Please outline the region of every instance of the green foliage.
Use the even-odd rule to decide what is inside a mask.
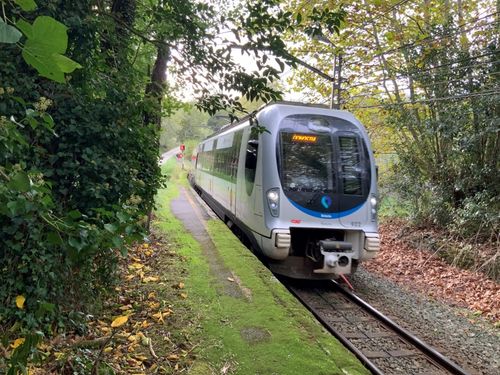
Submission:
[[[392,197],[402,198],[409,204],[412,218],[419,223],[423,222],[452,231],[457,235],[466,237],[472,235],[477,239],[491,238],[492,233],[498,233],[498,202],[500,198],[498,171],[500,167],[498,129],[500,114],[499,100],[500,48],[498,35],[499,3],[492,0],[457,2],[441,0],[417,4],[404,2],[395,6],[388,1],[366,0],[362,8],[355,2],[345,3],[346,19],[339,38],[329,30],[332,42],[328,47],[294,32],[288,36],[321,70],[331,72],[332,62],[331,56],[341,53],[344,59],[342,67],[342,90],[346,109],[354,112],[367,127],[376,151],[398,153],[398,163],[391,187],[399,190]],[[331,83],[309,72],[298,72],[289,80],[297,89],[310,88],[312,100],[325,99],[330,95]],[[290,7],[297,17],[314,12],[316,4],[292,1]],[[388,212],[394,211],[391,203]]]
[[[162,134],[160,139],[160,143],[162,150],[169,150],[189,140],[200,140],[209,135],[212,130],[208,127],[209,115],[200,111],[193,106],[195,105],[185,105],[184,107],[178,110],[169,117],[162,120]],[[225,124],[228,121],[226,117]]]
[[[489,238],[498,228],[498,208],[500,193],[496,172],[499,168],[498,149],[498,95],[476,95],[479,93],[494,89],[498,84],[498,78],[494,72],[499,70],[493,61],[498,55],[496,48],[477,52],[484,54],[492,54],[490,61],[486,61],[478,70],[470,68],[474,78],[462,79],[463,71],[471,64],[469,56],[458,46],[432,52],[426,63],[432,66],[451,60],[457,62],[430,73],[415,73],[415,81],[432,88],[435,98],[447,98],[451,96],[465,96],[459,100],[446,100],[433,102],[428,108],[391,108],[392,117],[389,123],[399,132],[404,133],[396,147],[399,155],[399,182],[401,191],[412,193],[413,210],[417,220],[431,222],[440,227],[447,227],[461,237]],[[450,82],[444,87],[434,85],[430,86],[434,82]]]
[[[22,20],[16,24],[23,32],[27,38],[22,55],[25,61],[36,69],[40,75],[58,82],[64,83],[64,74],[73,72],[77,68],[81,68],[81,65],[63,55],[66,51],[67,47],[67,27],[50,17],[42,16],[37,17],[32,25]]]
[[[19,373],[24,374],[28,373],[27,369],[28,361],[31,359],[39,363],[42,359],[40,351],[37,348],[37,346],[41,341],[44,335],[41,331],[37,331],[33,333],[28,333],[24,338],[24,342],[19,346],[15,349],[11,356],[8,360],[10,367],[6,375],[16,375]]]
[[[146,212],[153,204],[155,192],[162,182],[158,165],[158,129],[143,124],[144,105],[142,100],[147,72],[137,72],[126,56],[119,71],[114,64],[118,52],[109,49],[102,57],[101,48],[103,42],[95,28],[105,26],[106,21],[97,20],[88,3],[41,4],[36,14],[26,14],[16,24],[12,21],[20,11],[9,2],[5,8],[8,23],[21,29],[26,38],[21,47],[12,43],[2,44],[0,51],[2,85],[0,92],[0,321],[1,327],[18,326],[26,342],[10,355],[11,372],[23,371],[27,359],[35,354],[33,340],[28,339],[37,329],[52,334],[63,328],[73,326],[72,311],[88,311],[90,305],[103,289],[114,282],[114,273],[119,255],[126,251],[126,245],[144,235],[142,221]],[[66,85],[57,84],[53,81],[65,82],[64,74],[73,71],[77,64],[63,53],[78,61],[85,62]],[[16,1],[23,10],[34,9],[31,1]],[[16,306],[16,295],[27,299],[23,307]],[[15,331],[6,331],[7,348]],[[122,39],[122,35],[110,34],[108,38]],[[37,68],[39,75],[24,63],[26,62]],[[55,20],[55,16],[62,18],[67,27]],[[127,43],[121,49],[127,51]]]
[[[8,44],[16,43],[19,41],[22,35],[16,28],[6,23],[1,19],[0,20],[0,43],[10,43]]]
[[[273,0],[246,3],[240,8],[222,11],[210,5],[192,1],[69,1],[59,0],[35,3],[31,0],[2,1],[2,20],[0,24],[0,78],[0,286],[0,326],[5,327],[20,326],[25,337],[37,330],[52,334],[72,324],[72,310],[83,313],[89,310],[89,302],[114,281],[113,274],[120,251],[124,251],[126,244],[142,235],[141,226],[146,213],[153,207],[155,193],[162,183],[158,161],[159,129],[153,124],[162,110],[168,113],[179,106],[172,94],[164,101],[166,86],[163,76],[176,48],[176,67],[182,78],[194,85],[198,99],[197,106],[211,113],[230,107],[229,116],[245,111],[240,99],[268,101],[280,98],[281,93],[270,84],[283,72],[285,62],[295,63],[281,39],[283,30],[297,27],[307,34],[307,23],[319,33],[324,18],[329,30],[337,29],[341,19],[328,11],[318,11],[301,19],[292,18]],[[12,372],[22,371],[28,357],[35,355],[35,341],[26,339],[29,350],[20,349],[10,355]],[[257,57],[259,71],[252,72],[230,59],[233,48]],[[228,38],[222,44],[217,36],[228,23],[243,42],[234,46],[234,38]],[[182,126],[177,136],[182,140],[200,135],[188,126]],[[217,83],[218,90],[212,93],[207,87],[207,82]],[[15,303],[18,296],[25,298],[23,307]],[[152,76],[149,71],[157,53]],[[7,333],[9,341],[14,333]]]

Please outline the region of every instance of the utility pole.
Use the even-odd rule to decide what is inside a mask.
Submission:
[[[330,109],[338,109],[338,108],[335,101],[335,94],[337,86],[337,84],[335,78],[338,64],[337,63],[337,55],[334,56],[333,66],[334,70],[333,72],[333,76],[331,80],[331,92]]]
[[[338,52],[334,55],[333,68],[333,77],[329,77],[331,84],[331,92],[330,109],[340,109],[341,105],[341,82],[342,80],[341,75],[342,59],[342,55]],[[312,38],[329,45],[338,51],[334,43],[328,38],[321,34],[320,35],[316,35]]]
[[[335,109],[341,109],[341,85],[342,79],[341,75],[342,61],[342,55],[340,54],[337,56],[336,54],[336,62],[334,72],[334,76],[337,75],[336,83],[337,95],[336,105]],[[332,87],[332,104],[333,102],[334,91]],[[334,108],[333,105],[332,108]]]
[[[334,56],[334,71],[333,76],[331,80],[332,86],[330,106],[331,109],[341,109],[341,83],[342,79],[341,75],[342,61],[342,56],[343,55],[339,54]]]
[[[334,55],[333,66],[334,70],[333,73],[333,77],[316,68],[312,66],[306,62],[288,53],[288,57],[298,64],[317,74],[331,83],[330,109],[340,109],[341,105],[341,85],[342,79],[341,74],[342,60],[342,56],[339,52]],[[327,44],[331,46],[336,50],[336,46],[329,39],[322,35],[317,35],[312,38],[314,39]]]

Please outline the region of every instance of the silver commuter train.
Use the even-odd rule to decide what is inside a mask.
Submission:
[[[333,278],[354,272],[359,262],[376,256],[380,247],[377,219],[377,199],[376,168],[367,133],[361,123],[349,112],[295,103],[277,102],[261,108],[256,115],[257,123],[266,130],[259,133],[247,118],[225,127],[199,144],[193,154],[194,167],[189,176],[193,187],[209,205],[229,226],[236,225],[251,242],[252,248],[264,255],[272,271],[289,277],[309,279]]]

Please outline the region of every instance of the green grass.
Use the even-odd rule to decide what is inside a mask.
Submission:
[[[314,319],[274,278],[220,221],[213,220],[208,223],[208,230],[226,267],[232,270],[243,287],[251,291],[251,298],[237,298],[221,294],[216,284],[221,282],[211,273],[206,259],[199,244],[170,212],[169,201],[178,195],[178,184],[185,184],[184,173],[180,177],[174,169],[174,176],[167,188],[160,191],[158,195],[157,226],[177,248],[177,252],[184,256],[187,261],[182,265],[188,268],[185,283],[188,298],[183,302],[189,305],[195,324],[189,329],[192,341],[200,342],[197,350],[198,358],[192,368],[192,374],[218,374],[223,366],[229,366],[228,373],[241,374],[360,374],[368,373],[356,359],[321,327]],[[240,333],[246,329],[255,329],[266,334],[266,338],[258,342],[247,342]],[[163,170],[171,170],[168,163]]]
[[[408,204],[399,200],[395,194],[384,194],[382,197],[378,214],[381,220],[393,218],[407,218],[411,215],[411,210]]]

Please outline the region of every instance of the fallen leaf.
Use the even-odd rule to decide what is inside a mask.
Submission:
[[[234,278],[230,277],[227,277],[227,280],[231,282],[234,282],[235,281]]]
[[[160,305],[160,303],[158,302],[150,302],[149,305],[150,308],[153,309],[157,309]]]
[[[127,350],[129,353],[136,352],[134,351],[138,348],[139,344],[135,343],[132,343],[132,344],[128,346]]]
[[[61,352],[55,352],[53,353],[57,362],[58,361],[59,361],[65,357],[65,353]]]
[[[132,358],[127,358],[127,364],[128,362],[129,366],[134,367],[138,367],[142,365],[142,361],[138,361]]]
[[[180,297],[184,299],[185,299],[189,296],[185,293],[180,293]]]
[[[178,287],[179,289],[183,289],[184,287],[185,286],[183,282],[179,282]]]
[[[127,305],[121,306],[118,308],[123,311],[124,311],[132,309],[132,305],[128,304]]]
[[[176,354],[169,354],[167,357],[167,359],[171,361],[175,361],[179,360],[179,356]]]
[[[154,317],[160,322],[164,323],[163,317],[163,313],[161,311],[157,313],[152,315]]]
[[[20,309],[22,309],[24,308],[25,298],[23,295],[18,295],[15,299],[16,306]]]
[[[134,358],[142,362],[147,360],[149,358],[146,356],[138,354],[134,354]]]
[[[159,277],[153,276],[147,276],[149,277],[145,277],[142,281],[145,283],[151,282],[155,282],[159,280]]]
[[[111,322],[111,327],[115,328],[118,327],[122,326],[124,324],[128,321],[128,316],[120,316],[113,320],[112,324]]]
[[[25,339],[26,338],[19,338],[15,340],[10,346],[14,349],[15,349],[24,343]]]
[[[113,347],[109,346],[107,347],[103,350],[104,353],[108,353],[112,351],[113,349]]]
[[[139,337],[136,335],[131,335],[126,339],[131,342],[135,342],[139,340]]]
[[[141,339],[141,344],[146,347],[150,345],[151,341],[151,339],[145,336],[144,335]]]
[[[131,264],[127,267],[130,269],[138,269],[136,270],[143,268],[144,266],[143,264],[136,262]]]

